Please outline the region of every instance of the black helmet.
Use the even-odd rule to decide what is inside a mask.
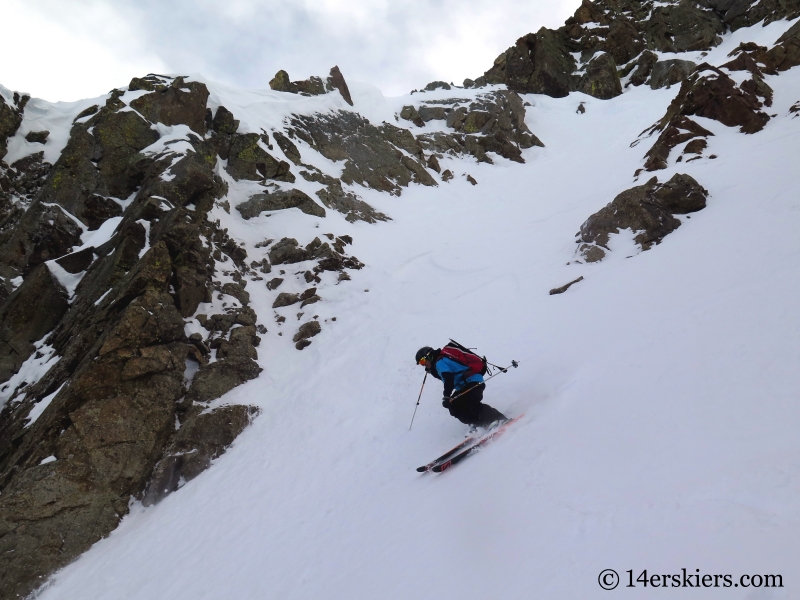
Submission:
[[[433,351],[433,348],[425,346],[418,350],[415,356],[416,363],[419,364],[420,360],[424,357],[429,357]]]

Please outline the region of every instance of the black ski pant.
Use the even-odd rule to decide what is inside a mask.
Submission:
[[[470,425],[481,426],[487,426],[497,420],[505,419],[505,416],[494,408],[482,403],[484,389],[486,385],[482,383],[470,389],[468,383],[467,387],[468,391],[454,399],[450,404],[448,408],[451,415],[463,423]],[[456,395],[460,393],[456,391]]]

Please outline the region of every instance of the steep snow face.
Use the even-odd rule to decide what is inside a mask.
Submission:
[[[546,146],[524,150],[525,165],[496,158],[494,166],[446,158],[456,179],[435,189],[412,185],[398,199],[366,189],[362,197],[394,220],[383,224],[348,223],[334,213],[325,227],[354,236],[353,251],[367,266],[340,285],[329,284],[323,301],[310,307],[324,327],[311,346],[299,354],[274,325],[259,350],[262,376],[228,393],[221,402],[257,404],[263,413],[211,470],[152,508],[134,507],[118,529],[54,578],[41,599],[262,598],[606,598],[597,575],[614,568],[627,584],[627,573],[678,574],[782,575],[784,587],[763,596],[744,588],[705,588],[703,598],[787,598],[799,563],[800,494],[800,317],[797,312],[800,205],[797,194],[800,122],[789,109],[800,99],[800,69],[765,78],[774,91],[773,118],[757,134],[745,135],[703,119],[716,157],[669,165],[658,177],[687,172],[709,190],[709,205],[649,252],[640,253],[628,231],[612,237],[609,256],[599,264],[576,263],[574,236],[583,221],[632,183],[644,151],[629,144],[662,116],[677,90],[635,88],[607,102],[574,93],[562,99],[528,95],[527,124]],[[485,401],[508,415],[526,414],[501,440],[442,476],[420,475],[414,469],[461,440],[466,428],[441,409],[437,383],[428,381],[413,429],[407,430],[423,375],[411,358],[421,345],[442,345],[450,337],[477,348],[498,365],[517,358],[521,367],[490,382]],[[288,225],[313,238],[317,223],[292,210],[246,222],[215,207],[231,235],[249,246]],[[211,102],[223,103],[255,133],[286,115],[279,102],[253,105],[246,94],[211,85]],[[410,98],[384,99],[372,88],[351,85],[356,106],[372,119],[392,117]],[[269,315],[273,292],[248,288],[256,312]],[[583,275],[584,279],[560,296],[547,291]],[[312,113],[325,99],[307,99]]]

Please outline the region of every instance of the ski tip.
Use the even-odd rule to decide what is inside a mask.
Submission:
[[[421,466],[416,469],[417,472],[419,472],[423,473],[428,471],[430,469],[426,466]]]

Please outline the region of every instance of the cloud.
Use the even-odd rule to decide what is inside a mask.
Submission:
[[[543,26],[558,27],[579,6],[579,0],[411,0],[400,2],[384,0],[191,0],[119,0],[102,2],[98,0],[39,0],[34,3],[9,0],[13,19],[24,23],[24,33],[0,42],[0,49],[6,57],[15,48],[26,48],[13,68],[0,68],[0,83],[15,88],[26,86],[38,96],[38,89],[47,89],[47,99],[96,95],[146,72],[197,73],[232,86],[264,88],[279,69],[286,69],[294,80],[325,73],[336,63],[348,79],[372,82],[389,95],[405,93],[435,79],[460,82],[466,77],[476,78],[490,67],[495,57],[522,35]]]

